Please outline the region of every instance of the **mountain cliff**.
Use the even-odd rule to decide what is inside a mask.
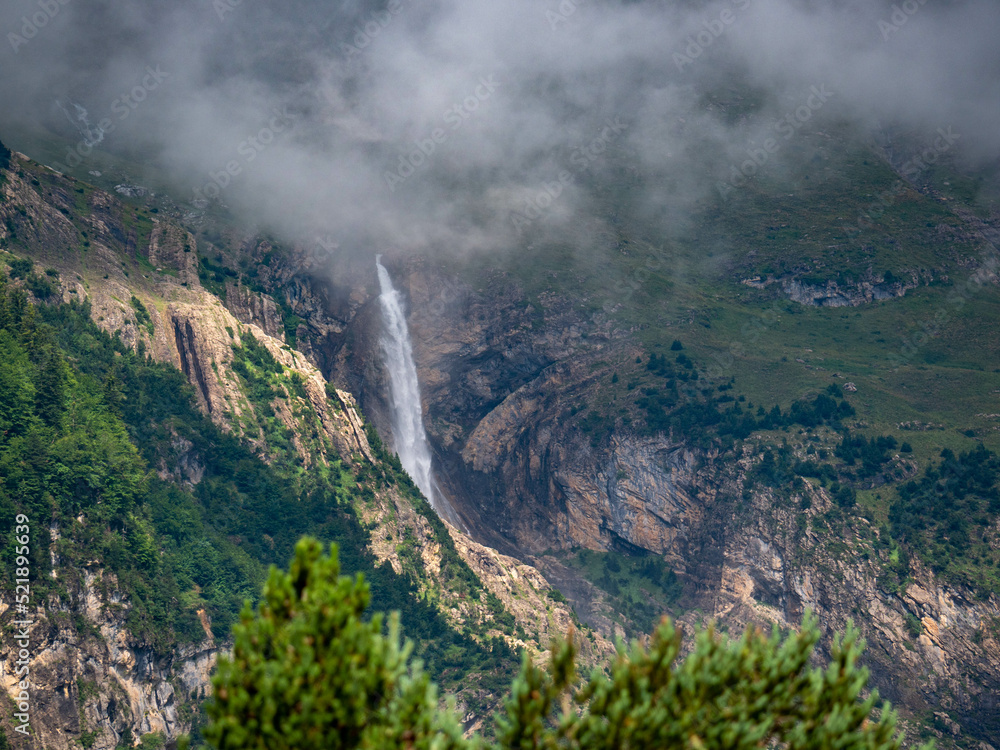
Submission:
[[[978,578],[959,576],[903,545],[886,500],[918,472],[912,453],[885,450],[869,479],[839,457],[846,434],[882,432],[862,413],[869,381],[841,364],[837,370],[797,358],[796,369],[816,368],[822,396],[834,390],[846,417],[826,420],[805,414],[804,404],[825,403],[806,386],[803,400],[786,405],[777,424],[752,416],[735,441],[706,426],[724,420],[719,406],[733,404],[731,375],[694,358],[694,344],[650,349],[602,309],[581,311],[570,298],[548,295],[541,315],[528,295],[501,272],[478,288],[426,262],[413,262],[405,273],[429,431],[436,449],[442,483],[473,532],[496,547],[532,563],[565,593],[585,622],[606,633],[640,633],[665,610],[694,627],[714,620],[733,632],[750,622],[793,629],[807,607],[818,613],[830,636],[850,619],[859,624],[869,644],[868,660],[875,687],[943,739],[992,742],[1000,727],[995,697],[1000,689],[1000,601],[995,577],[999,525],[995,511],[985,515]],[[376,416],[386,412],[378,373],[361,365],[375,355],[364,306],[344,329],[352,345],[339,350],[331,373],[367,398],[366,409]],[[649,431],[650,406],[678,414],[677,394],[669,395],[663,381],[689,373],[689,421],[665,422],[666,430]],[[886,429],[906,440],[929,438],[925,456],[942,442],[902,412]],[[651,559],[666,567],[684,589],[657,585],[639,562]],[[973,266],[981,284],[995,289],[998,277],[990,267]],[[829,475],[815,472],[820,451],[832,461]],[[694,364],[688,369],[662,358],[661,350]],[[692,342],[690,328],[678,327],[675,335]],[[775,459],[780,468],[765,476],[764,468]],[[881,371],[872,380],[901,374]],[[781,307],[783,318],[800,314]]]
[[[160,432],[128,427],[158,478],[194,494],[203,517],[224,538],[223,555],[249,555],[254,565],[284,563],[292,536],[317,530],[358,550],[355,565],[392,593],[379,606],[403,608],[405,618],[434,617],[429,629],[409,621],[446,686],[474,664],[461,694],[470,727],[482,721],[518,648],[536,650],[579,618],[591,664],[610,653],[609,637],[640,635],[666,612],[691,628],[715,619],[725,631],[750,623],[794,629],[806,607],[818,612],[828,640],[852,618],[867,638],[873,685],[900,706],[917,735],[964,747],[993,746],[1000,731],[1000,509],[997,498],[996,339],[990,329],[998,308],[995,209],[957,205],[940,182],[901,183],[890,165],[850,159],[824,167],[893,200],[845,235],[864,257],[865,271],[836,256],[844,237],[810,236],[830,201],[844,217],[866,210],[829,175],[812,202],[747,191],[702,216],[704,235],[655,246],[638,216],[596,217],[602,253],[573,255],[545,235],[497,262],[443,263],[431,257],[385,257],[405,296],[438,482],[471,534],[446,527],[430,510],[394,459],[374,266],[232,227],[189,229],[14,155],[0,207],[8,266],[37,303],[87,299],[86,317],[112,335],[119,355],[167,364],[187,380],[197,413],[283,481],[288,498],[332,496],[306,505],[263,505],[243,486],[217,497],[219,469],[198,433],[159,418]],[[86,650],[97,673],[70,666],[53,673],[51,715],[63,739],[96,731],[97,747],[114,747],[127,734],[195,729],[206,673],[234,614],[191,587],[185,600],[202,633],[145,655],[136,634],[76,602],[90,601],[85,577],[64,606],[105,635]],[[128,713],[107,689],[92,695],[82,684],[104,684],[118,656],[136,667],[126,674]],[[906,236],[915,254],[874,249],[872,237],[901,232],[913,214],[929,219]],[[709,248],[721,226],[739,235],[738,250],[714,259]],[[79,627],[44,647],[67,650]],[[113,583],[113,573],[97,565],[90,573]],[[127,609],[135,589],[115,594]],[[69,355],[86,360],[79,341]]]
[[[664,249],[642,239],[649,228],[626,216],[606,228],[616,239],[595,259],[565,252],[549,238],[495,262],[440,263],[433,258],[389,257],[394,275],[406,290],[426,418],[442,487],[477,539],[532,564],[565,594],[583,619],[606,634],[643,632],[664,611],[694,626],[714,618],[730,630],[751,622],[793,627],[807,607],[819,612],[830,634],[852,618],[869,639],[873,683],[906,711],[926,735],[962,745],[997,741],[1000,528],[995,450],[1000,448],[996,415],[998,343],[990,328],[998,310],[997,208],[968,205],[956,196],[954,172],[910,179],[871,153],[863,160],[844,146],[845,158],[826,157],[824,184],[803,186],[793,202],[781,191],[747,191],[701,217],[707,235],[727,226],[747,245],[713,261],[707,237],[680,238]],[[289,248],[276,262],[265,289],[287,300],[298,321],[298,344],[330,379],[353,391],[380,432],[389,433],[385,380],[378,366],[378,321],[370,268],[336,268],[302,248]],[[823,218],[832,202],[841,217],[860,216],[857,228],[838,228]],[[839,184],[865,185],[864,196],[838,192]],[[982,470],[984,479],[974,487],[963,478]],[[898,252],[895,238],[904,235],[911,253]]]
[[[348,569],[368,574],[376,590],[375,607],[402,609],[404,628],[439,679],[456,684],[471,727],[482,723],[516,665],[516,649],[538,653],[553,635],[567,631],[575,617],[534,568],[482,546],[439,521],[362,416],[352,395],[327,383],[315,366],[286,343],[287,332],[271,298],[232,282],[220,289],[225,302],[201,285],[213,251],[177,225],[13,154],[2,188],[0,241],[11,279],[10,299],[56,338],[71,381],[97,394],[92,410],[118,423],[137,447],[138,487],[130,517],[144,529],[151,556],[143,561],[105,560],[83,529],[108,524],[104,540],[130,537],[99,512],[107,490],[96,489],[93,508],[81,507],[75,520],[45,493],[31,507],[36,559],[49,561],[37,575],[31,613],[32,739],[23,746],[116,748],[147,735],[170,740],[199,726],[210,671],[244,595],[255,596],[267,564],[284,564],[296,537],[307,532],[339,543]],[[611,652],[609,642],[593,632],[583,646],[591,664]],[[147,591],[158,586],[166,590],[166,611],[148,612]],[[12,699],[18,694],[13,652],[8,653],[3,682]],[[4,497],[19,508],[17,476],[7,472]],[[18,616],[6,600],[1,615],[7,623]],[[5,723],[6,734],[17,747],[22,737]]]

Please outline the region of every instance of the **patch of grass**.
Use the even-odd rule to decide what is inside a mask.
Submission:
[[[608,594],[612,609],[619,617],[619,621],[630,637],[651,631],[663,615],[669,613],[682,594],[682,585],[673,571],[662,558],[652,553],[642,556],[632,556],[613,551],[597,551],[582,549],[564,557],[563,563],[579,571],[585,578]]]

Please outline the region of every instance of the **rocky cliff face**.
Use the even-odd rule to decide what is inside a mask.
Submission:
[[[907,278],[899,279],[888,275],[876,278],[869,273],[867,278],[856,281],[839,281],[834,280],[816,281],[801,278],[763,279],[756,277],[741,280],[743,284],[755,288],[762,289],[774,284],[780,285],[781,290],[789,299],[804,305],[820,307],[854,307],[904,296],[909,291],[934,280],[935,276],[930,273],[912,271],[907,274]]]
[[[57,605],[54,600],[28,616],[35,624],[29,628],[32,657],[30,664],[31,689],[29,714],[34,735],[24,747],[71,748],[84,741],[97,750],[112,750],[130,738],[137,741],[143,734],[162,733],[167,739],[188,731],[209,688],[209,678],[219,650],[208,632],[205,641],[164,656],[131,637],[124,622],[131,604],[116,589],[116,581],[96,564],[63,582],[71,590],[73,606]],[[14,649],[4,654],[2,683],[5,690],[12,698],[18,694]],[[20,736],[5,721],[5,731],[17,747]],[[9,604],[0,604],[0,617],[9,620]]]
[[[88,301],[94,321],[133,348],[182,370],[194,388],[202,410],[224,429],[246,437],[265,461],[276,458],[266,429],[234,369],[234,349],[250,334],[282,365],[282,393],[268,405],[292,436],[291,445],[305,469],[336,459],[355,469],[378,465],[356,401],[350,390],[333,388],[309,359],[333,362],[342,350],[371,351],[378,343],[374,325],[349,327],[346,321],[370,321],[371,307],[364,293],[332,284],[320,291],[283,266],[264,263],[271,246],[260,242],[246,249],[261,261],[261,280],[282,285],[292,310],[306,317],[311,336],[302,338],[303,353],[287,346],[278,306],[269,295],[229,283],[224,302],[200,286],[195,238],[185,230],[15,155],[15,168],[7,173],[0,205],[0,242],[34,261],[35,270],[52,278],[63,301]],[[96,562],[78,574],[54,567],[69,592],[68,605],[54,601],[36,613],[32,631],[33,727],[43,727],[27,746],[67,749],[82,741],[102,750],[151,732],[162,732],[168,740],[189,731],[200,701],[210,692],[209,674],[219,651],[205,620],[206,641],[163,656],[131,637],[124,623],[131,604],[116,589],[115,579]],[[357,512],[369,530],[373,555],[416,581],[422,594],[437,605],[457,630],[478,622],[489,637],[500,637],[539,656],[553,635],[565,633],[574,618],[568,606],[550,597],[551,587],[534,567],[486,548],[449,526],[444,534],[498,604],[468,598],[448,584],[445,540],[398,487],[390,486],[357,501]],[[155,468],[162,478],[196,485],[204,472],[190,443],[178,436],[174,454]],[[583,663],[595,665],[613,652],[610,642],[590,631],[583,642]],[[11,698],[17,695],[12,654],[5,664],[3,684]],[[378,358],[360,369],[362,385],[377,384]],[[506,613],[513,615],[516,632],[496,620]],[[6,623],[14,616],[3,602],[0,615]],[[310,260],[301,256],[300,267],[309,270]],[[368,398],[381,420],[377,399]],[[469,715],[470,724],[485,718]]]
[[[824,490],[810,486],[786,499],[767,493],[754,493],[747,501],[722,504],[718,509],[726,529],[720,575],[703,601],[718,620],[735,628],[747,622],[770,622],[793,628],[806,608],[813,610],[829,634],[851,619],[859,626],[869,645],[865,658],[872,671],[872,683],[884,696],[907,711],[930,720],[943,736],[965,735],[993,743],[1000,732],[1000,599],[943,583],[917,562],[911,562],[911,575],[901,588],[885,584],[883,567],[890,553],[880,544],[879,533],[864,518],[850,517],[841,525],[827,522],[839,514]],[[810,508],[802,509],[802,497],[808,497]],[[730,481],[743,481],[739,469]]]
[[[943,583],[917,564],[901,591],[884,581],[888,552],[879,545],[878,534],[863,518],[839,516],[825,491],[811,486],[790,497],[751,487],[745,478],[755,456],[733,464],[687,447],[682,436],[637,437],[620,424],[607,441],[595,443],[581,427],[580,405],[601,397],[602,384],[619,363],[633,360],[639,351],[631,339],[600,314],[585,313],[570,300],[551,294],[539,311],[500,273],[484,288],[472,288],[444,270],[417,261],[391,269],[409,293],[410,317],[429,433],[436,452],[440,480],[477,538],[535,566],[569,597],[583,618],[609,636],[618,630],[597,589],[563,564],[558,551],[580,547],[652,553],[665,559],[686,584],[682,620],[694,626],[713,617],[726,629],[753,623],[794,628],[807,607],[816,612],[831,634],[853,618],[868,641],[873,683],[909,715],[931,723],[941,737],[964,735],[994,742],[1000,734],[996,695],[1000,694],[1000,602]],[[384,389],[377,363],[377,319],[369,313],[370,298],[345,325],[344,346],[331,346],[324,355],[331,377],[347,382],[361,395],[363,408],[384,429]],[[806,304],[852,304],[901,295],[920,280],[850,291],[827,287],[818,297],[801,285],[785,290]],[[322,306],[314,294],[300,297]]]
[[[572,523],[562,525],[578,534],[575,541],[553,533],[553,505],[564,506],[561,472],[588,471],[577,459],[584,446],[565,442],[561,426],[568,411],[608,372],[609,360],[637,354],[633,346],[602,314],[582,319],[573,302],[551,294],[542,301],[544,312],[526,303],[517,287],[501,274],[490,280],[490,294],[482,293],[417,261],[409,266],[389,268],[396,278],[402,278],[410,298],[410,323],[425,409],[425,423],[435,448],[439,482],[477,538],[505,552],[545,549],[554,541],[562,546],[573,543],[600,544]],[[385,383],[379,350],[380,321],[371,295],[347,326],[343,344],[331,346],[324,355],[330,378],[343,382],[360,397],[363,409],[384,435],[390,435]],[[577,501],[585,505],[598,501],[577,494]],[[597,511],[580,508],[580,513],[597,516]]]

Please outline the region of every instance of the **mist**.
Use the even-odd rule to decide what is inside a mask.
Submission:
[[[712,197],[729,170],[769,139],[795,138],[799,128],[850,127],[862,138],[930,142],[942,128],[961,135],[954,155],[970,168],[996,171],[1000,150],[1000,5],[986,0],[890,3],[843,0],[725,0],[718,2],[603,2],[596,0],[459,2],[455,0],[321,3],[310,0],[267,5],[249,0],[162,0],[140,4],[116,0],[9,0],[0,11],[1,132],[43,126],[65,142],[65,158],[51,167],[86,169],[93,148],[155,166],[171,183],[171,192],[194,216],[219,202],[250,226],[264,227],[287,239],[345,254],[388,251],[455,254],[503,252],[538,232],[571,232],[600,212],[600,190],[626,192],[638,212],[666,227],[683,227],[692,206]],[[720,93],[739,104],[734,108],[713,105]],[[789,153],[777,152],[771,168],[780,170]]]

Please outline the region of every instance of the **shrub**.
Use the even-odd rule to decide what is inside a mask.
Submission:
[[[850,622],[845,637],[834,639],[828,668],[808,667],[819,634],[814,616],[807,614],[800,631],[782,639],[776,627],[769,638],[752,626],[735,642],[708,629],[697,636],[694,650],[681,661],[681,634],[665,618],[644,647],[637,642],[620,654],[608,674],[597,671],[588,681],[577,681],[574,635],[553,644],[546,672],[527,656],[497,723],[497,748],[683,747],[748,750],[777,745],[792,748],[835,747],[847,750],[899,750],[894,713],[885,705],[877,722],[870,717],[878,701],[877,690],[861,701],[869,674],[856,664],[863,646]],[[442,709],[434,687],[418,662],[409,662],[410,645],[400,645],[397,616],[391,617],[387,634],[380,615],[364,620],[370,592],[362,577],[340,577],[335,546],[327,557],[316,540],[300,540],[288,574],[273,568],[256,615],[246,606],[235,632],[233,658],[221,657],[205,737],[221,750],[301,750],[307,748],[482,748],[487,744],[479,737],[464,738],[453,701]]]
[[[31,261],[27,259],[17,258],[10,261],[9,266],[10,267],[9,274],[12,279],[23,278],[27,277],[33,270],[33,265]]]

